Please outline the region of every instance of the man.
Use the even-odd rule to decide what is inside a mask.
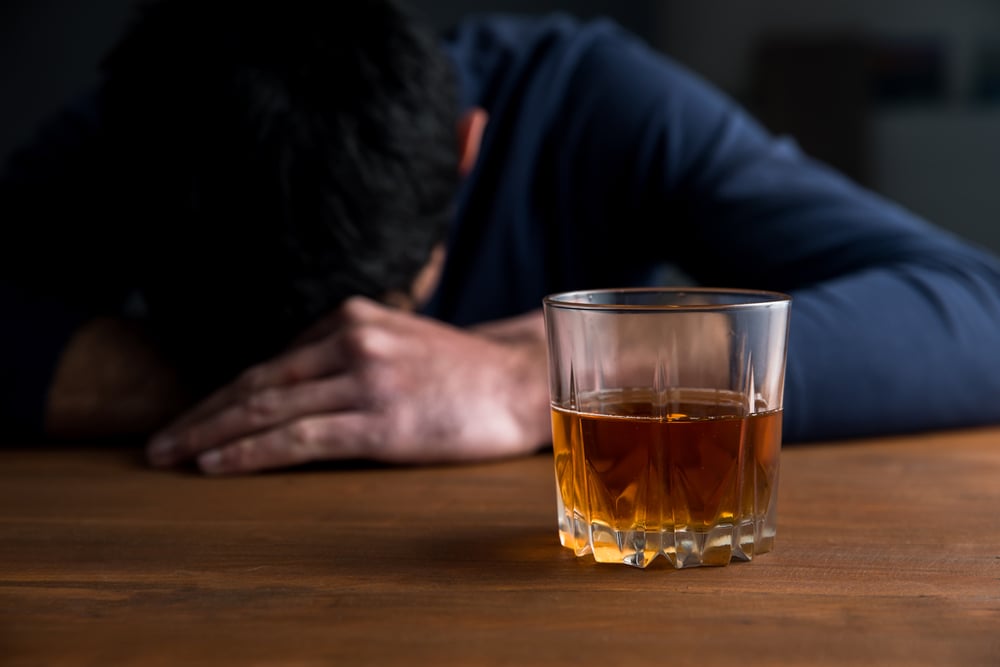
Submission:
[[[108,58],[106,81],[85,111],[72,114],[11,165],[0,202],[16,242],[5,245],[4,304],[17,324],[4,334],[5,412],[54,436],[143,432],[181,413],[149,441],[148,460],[163,467],[194,460],[205,473],[244,472],[322,459],[363,458],[410,463],[485,459],[529,453],[549,440],[544,334],[538,308],[542,295],[560,290],[646,284],[670,263],[701,284],[782,290],[794,295],[785,401],[785,440],[811,440],[1000,421],[1000,262],[855,185],[765,132],[724,96],[607,22],[490,17],[463,22],[439,46],[389,2],[365,2],[344,10],[334,3],[166,0],[153,7]],[[121,319],[123,303],[136,318]]]

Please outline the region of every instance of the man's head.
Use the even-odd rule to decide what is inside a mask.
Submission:
[[[334,0],[165,0],[149,6],[106,60],[105,114],[128,177],[123,182],[150,248],[146,293],[150,309],[172,339],[216,357],[222,374],[273,352],[296,332],[352,294],[381,298],[389,292],[406,292],[445,234],[459,177],[458,108],[453,71],[435,40],[388,0],[341,3]]]

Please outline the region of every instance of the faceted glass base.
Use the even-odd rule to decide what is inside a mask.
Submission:
[[[721,523],[705,531],[691,531],[679,526],[669,530],[655,532],[639,530],[617,531],[606,525],[598,523],[587,523],[581,515],[566,511],[559,498],[559,532],[561,545],[574,551],[577,556],[592,554],[598,563],[622,563],[644,569],[661,556],[677,569],[704,566],[724,566],[734,560],[748,561],[773,549],[775,535],[773,502],[766,515],[745,519],[737,523]]]

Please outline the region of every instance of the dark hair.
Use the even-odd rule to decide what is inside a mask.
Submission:
[[[342,2],[335,0],[167,0],[148,5],[105,61],[104,113],[129,175],[123,185],[134,196],[137,223],[148,226],[150,260],[144,281],[150,314],[170,338],[220,361],[226,373],[273,352],[299,330],[354,293],[379,298],[391,290],[405,291],[446,231],[458,179],[457,100],[453,70],[433,35],[389,0]]]

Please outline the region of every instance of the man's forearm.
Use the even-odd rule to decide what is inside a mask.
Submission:
[[[48,436],[62,438],[98,437],[146,434],[161,426],[189,402],[177,374],[158,351],[141,327],[129,321],[111,318],[99,318],[90,321],[78,330],[65,349],[56,370],[49,392],[46,412],[45,429]]]
[[[482,323],[471,327],[471,331],[487,336],[496,340],[509,341],[534,341],[544,345],[546,340],[543,312],[540,308],[514,317]]]

